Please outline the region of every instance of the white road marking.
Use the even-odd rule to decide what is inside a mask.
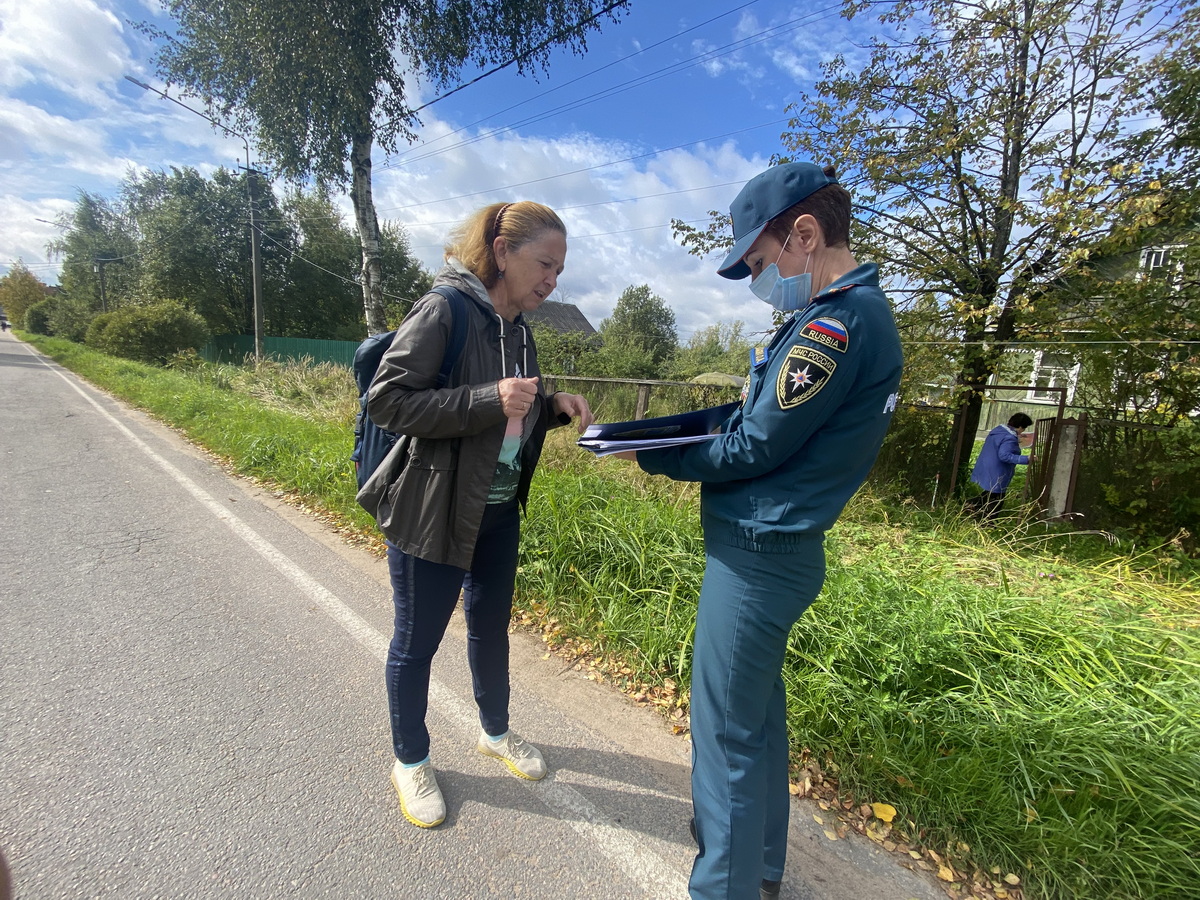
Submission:
[[[386,662],[389,640],[264,538],[143,441],[61,371],[48,365],[42,355],[34,353],[35,357],[60,377],[197,501],[295,585],[353,638],[381,662]],[[606,817],[579,792],[550,775],[539,782],[520,782],[558,817],[588,839],[632,880],[654,897],[680,898],[687,895],[686,878],[660,856],[642,845],[636,837]],[[474,709],[436,679],[430,679],[430,695],[440,712],[453,719],[464,732],[473,738],[478,730],[478,719]]]

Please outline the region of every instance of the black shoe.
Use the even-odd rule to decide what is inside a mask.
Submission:
[[[760,888],[760,900],[776,900],[780,897],[781,881],[772,881],[764,879],[761,883]],[[689,832],[694,842],[698,843],[695,822],[695,818],[689,820]]]

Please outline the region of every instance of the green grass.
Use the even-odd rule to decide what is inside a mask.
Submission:
[[[905,834],[943,852],[950,847],[960,872],[1001,867],[1021,874],[1029,898],[1191,898],[1200,879],[1200,790],[1200,582],[1192,566],[1119,556],[1083,565],[1045,553],[1047,544],[1108,546],[1097,537],[977,528],[964,520],[896,509],[862,494],[828,538],[829,571],[824,592],[791,634],[784,675],[788,688],[790,737],[795,757],[834,761],[844,794],[893,804]],[[599,652],[631,656],[686,685],[694,606],[702,576],[702,545],[692,489],[677,491],[615,462],[547,467],[535,482],[534,515],[525,525],[526,566],[521,581],[521,602],[540,615],[564,622]]]
[[[795,759],[815,759],[838,772],[840,790],[858,800],[888,802],[899,810],[896,823],[909,839],[952,855],[959,871],[997,867],[1021,874],[1026,897],[1050,900],[1182,900],[1196,895],[1200,866],[1200,568],[1173,548],[1130,555],[1096,535],[1046,530],[1017,516],[1000,527],[980,531],[969,520],[860,493],[828,539],[829,572],[824,593],[792,632],[786,664],[790,733]],[[517,603],[525,617],[601,655],[623,661],[633,683],[677,683],[685,700],[695,606],[704,566],[695,487],[651,478],[619,460],[596,461],[574,449],[567,429],[552,433],[525,520]],[[349,457],[354,397],[349,376],[284,367],[258,374],[225,366],[168,371],[110,359],[61,341],[36,339],[39,346],[82,375],[183,430],[198,443],[228,458],[237,471],[273,482],[356,529],[371,524],[355,503]]]

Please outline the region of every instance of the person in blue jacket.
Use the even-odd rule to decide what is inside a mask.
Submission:
[[[1014,476],[1016,465],[1028,465],[1031,456],[1021,453],[1020,438],[1033,423],[1031,418],[1025,413],[1015,413],[1005,425],[997,425],[986,437],[972,472],[971,481],[981,488],[982,493],[968,501],[968,509],[985,522],[990,522],[999,516],[1008,487]]]
[[[743,403],[711,442],[638,452],[635,459],[645,472],[701,483],[701,510],[706,559],[694,640],[691,698],[693,825],[698,848],[688,888],[693,900],[740,900],[777,897],[784,869],[789,812],[788,751],[782,669],[789,630],[819,593],[825,576],[823,537],[871,469],[897,404],[903,357],[892,310],[881,288],[876,264],[858,265],[849,248],[850,196],[837,182],[835,170],[801,162],[776,165],[749,181],[731,204],[734,244],[717,273],[729,279],[751,278],[750,291],[789,316],[765,348],[756,348]]]

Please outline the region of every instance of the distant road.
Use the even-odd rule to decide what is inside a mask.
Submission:
[[[524,783],[473,750],[478,729],[459,616],[435,662],[431,701],[432,752],[450,814],[437,830],[416,829],[403,820],[388,778],[391,756],[382,674],[392,614],[385,566],[254,486],[229,476],[171,431],[76,379],[10,335],[0,336],[0,844],[19,900],[78,898],[597,898],[684,898],[692,855],[687,747],[657,716],[568,671],[529,635],[513,635],[513,727],[542,748],[553,774],[541,783]],[[806,804],[796,804],[784,899],[791,900],[941,900],[943,894],[864,840],[827,841]]]

